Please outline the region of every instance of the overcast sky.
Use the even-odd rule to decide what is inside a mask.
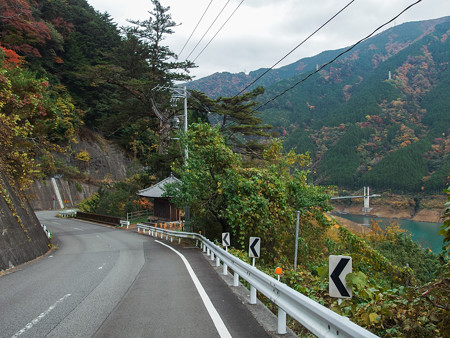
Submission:
[[[194,48],[228,0],[213,0],[207,12],[184,50],[180,53],[211,0],[159,0],[163,6],[170,6],[170,13],[174,21],[179,24],[174,33],[166,39],[166,44],[183,60],[190,54],[189,60],[194,60],[198,67],[191,72],[197,79],[218,72],[247,72],[264,67],[270,67],[346,5],[351,0],[245,0],[206,49],[198,55],[243,0],[230,0],[223,12],[195,50]],[[294,62],[302,58],[315,55],[325,50],[331,50],[349,46],[370,33],[379,26],[391,19],[417,0],[356,0],[348,8],[281,63],[278,67]],[[108,12],[119,26],[128,25],[126,19],[139,20],[147,19],[153,6],[150,0],[87,0],[99,12]],[[422,0],[419,4],[415,5],[396,20],[395,26],[405,22],[439,18],[450,15],[450,0]],[[385,28],[393,27],[393,23]]]

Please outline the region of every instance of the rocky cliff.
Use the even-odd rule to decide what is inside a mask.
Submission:
[[[90,196],[97,191],[99,187],[102,183],[106,183],[123,180],[127,177],[127,173],[134,165],[132,160],[126,156],[124,152],[111,142],[107,141],[99,135],[88,130],[84,129],[76,143],[72,144],[71,151],[63,155],[59,155],[59,160],[65,164],[53,170],[52,178],[47,179],[35,182],[31,188],[27,192],[27,196],[34,210],[44,210],[68,208],[76,207],[80,201]]]

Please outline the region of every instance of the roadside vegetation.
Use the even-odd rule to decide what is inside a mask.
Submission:
[[[234,153],[218,129],[205,124],[198,124],[191,127],[188,138],[183,138],[189,148],[189,158],[186,165],[182,163],[172,169],[183,184],[173,184],[167,189],[167,193],[179,207],[190,206],[192,215],[191,225],[195,231],[200,231],[209,238],[219,240],[221,232],[231,232],[232,253],[248,262],[246,246],[250,236],[262,237],[261,257],[258,261],[258,268],[275,277],[274,269],[279,266],[283,268],[282,282],[382,337],[447,337],[450,327],[448,319],[450,282],[448,258],[449,242],[450,208],[445,213],[446,220],[441,232],[445,239],[443,251],[438,255],[422,248],[395,224],[383,229],[375,222],[371,225],[372,230],[364,236],[355,234],[326,216],[326,212],[332,209],[328,204],[330,190],[316,186],[307,181],[309,156],[282,152],[281,144],[277,141],[267,144],[261,161],[249,164],[242,155]],[[352,286],[353,296],[339,304],[337,300],[328,296],[328,255],[350,255],[353,260],[353,273],[347,275],[347,283]],[[297,272],[293,266],[296,214],[297,209],[300,213]],[[296,331],[305,333],[298,326]]]

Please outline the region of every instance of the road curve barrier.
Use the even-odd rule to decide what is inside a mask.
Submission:
[[[198,246],[199,242],[202,249],[211,259],[216,261],[216,266],[223,265],[223,274],[227,274],[229,267],[234,273],[234,279],[233,286],[239,286],[239,278],[246,280],[250,285],[250,304],[256,304],[258,290],[278,307],[278,323],[277,334],[286,334],[286,314],[292,317],[312,333],[319,337],[359,337],[363,338],[377,337],[376,335],[352,322],[346,317],[340,315],[291,288],[279,281],[232,255],[203,236],[196,233],[166,230],[143,224],[137,224],[137,231],[156,237],[172,241],[177,238],[179,242],[184,238],[196,240]]]
[[[78,209],[63,209],[58,211],[58,215],[61,217],[66,218],[76,217]]]
[[[49,230],[48,229],[46,226],[47,225],[41,224],[42,229],[43,229],[46,234],[48,239],[52,238],[53,236],[52,232]]]

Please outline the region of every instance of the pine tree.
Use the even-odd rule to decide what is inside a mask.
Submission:
[[[123,28],[125,36],[123,43],[119,48],[114,49],[110,55],[113,59],[113,64],[99,65],[92,68],[91,73],[100,81],[104,81],[120,88],[126,93],[133,107],[133,120],[144,118],[150,118],[151,127],[159,137],[159,154],[166,154],[170,138],[170,122],[176,112],[170,107],[170,88],[174,86],[174,81],[186,81],[190,79],[189,70],[194,66],[192,62],[188,61],[179,62],[175,53],[162,43],[167,35],[173,33],[172,29],[176,24],[168,12],[171,7],[163,7],[158,0],[151,0],[155,8],[150,13],[149,19],[142,21],[128,21],[134,26]]]
[[[271,135],[267,132],[273,127],[267,124],[263,124],[258,112],[254,109],[259,103],[254,99],[265,92],[263,87],[258,87],[252,91],[238,96],[228,97],[220,97],[215,100],[211,99],[201,92],[191,91],[194,101],[195,109],[199,111],[213,113],[211,120],[219,126],[219,129],[233,147],[235,151],[250,157],[261,157],[261,154],[264,149],[264,145],[263,141]]]

